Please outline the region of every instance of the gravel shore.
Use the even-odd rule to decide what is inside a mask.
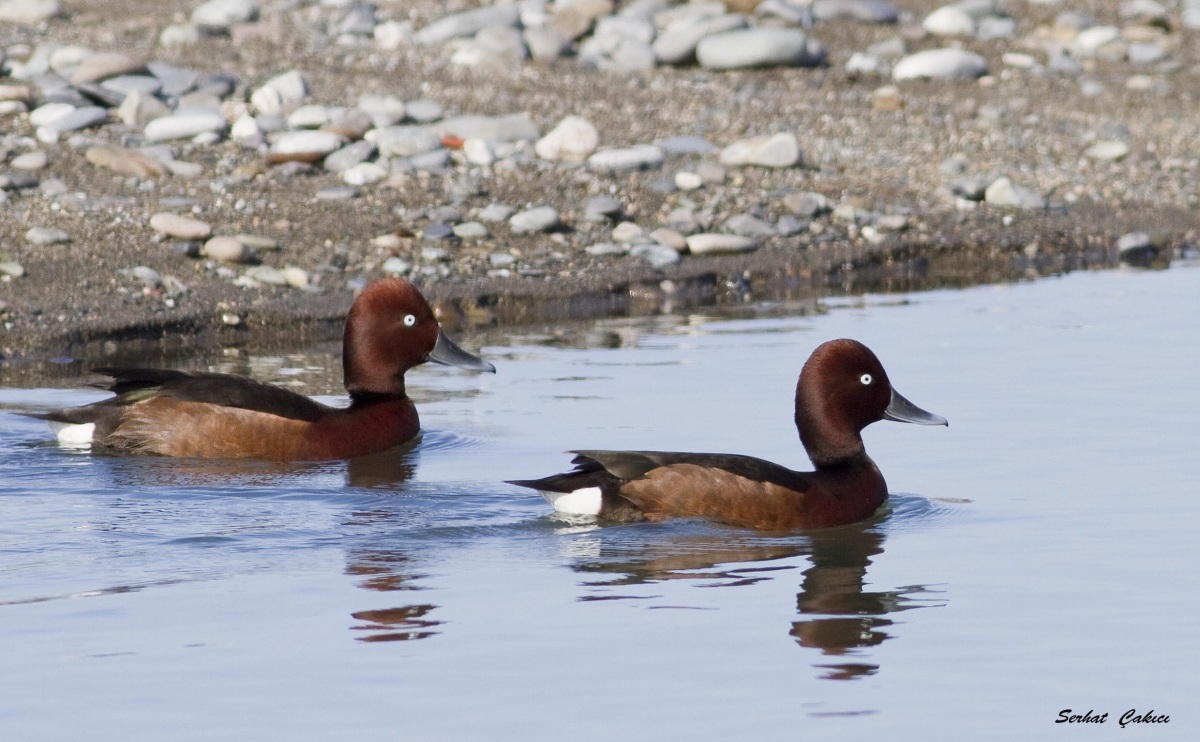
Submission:
[[[211,2],[0,0],[0,362],[103,357],[117,341],[219,343],[232,337],[297,338],[340,321],[358,287],[389,272],[416,280],[453,328],[545,321],[824,291],[952,286],[1126,262],[1153,266],[1194,248],[1200,192],[1200,2],[915,1],[839,0],[696,3],[597,0],[501,2],[222,0]]]

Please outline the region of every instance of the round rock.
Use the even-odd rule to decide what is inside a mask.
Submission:
[[[219,112],[192,109],[153,120],[147,124],[143,131],[146,141],[155,142],[194,137],[199,134],[223,132],[229,124]]]
[[[212,237],[207,241],[201,251],[204,256],[220,262],[239,263],[247,262],[252,256],[252,251],[237,238],[225,236]]]
[[[739,235],[716,233],[701,233],[688,236],[686,240],[689,251],[695,255],[741,253],[753,251],[757,246],[753,239]]]
[[[549,206],[542,206],[519,212],[513,215],[508,221],[512,232],[517,234],[541,232],[548,232],[560,225],[560,218],[557,210]]]
[[[599,135],[594,125],[579,116],[567,116],[542,138],[537,141],[534,148],[537,155],[545,160],[561,160],[580,163],[595,151],[599,142]]]
[[[908,56],[900,60],[893,69],[893,79],[898,81],[923,78],[934,79],[975,79],[987,73],[987,62],[980,55],[960,49],[948,48],[922,51]]]
[[[38,245],[49,245],[69,243],[71,239],[70,235],[64,231],[60,229],[40,227],[36,227],[29,230],[25,233],[25,240],[31,244]]]
[[[733,166],[750,165],[778,168],[795,166],[801,159],[801,155],[796,137],[788,132],[779,134],[754,137],[736,142],[722,150],[719,159],[721,164]]]
[[[184,240],[195,240],[208,238],[212,232],[212,227],[208,223],[184,216],[168,212],[161,212],[153,215],[150,220],[150,226],[156,231],[171,237]]]
[[[592,171],[613,173],[630,171],[660,166],[665,156],[659,147],[652,145],[638,145],[633,147],[602,150],[591,155],[587,160],[588,166]]]
[[[708,69],[721,70],[776,66],[819,66],[825,62],[825,53],[819,43],[809,39],[803,31],[787,28],[753,28],[726,32],[705,37],[696,46],[696,58],[701,66]]]

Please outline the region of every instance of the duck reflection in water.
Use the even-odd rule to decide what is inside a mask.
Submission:
[[[886,616],[909,609],[945,605],[945,599],[925,586],[916,585],[881,591],[865,590],[865,576],[873,558],[883,553],[886,536],[875,521],[780,538],[740,534],[682,534],[671,539],[633,543],[617,539],[626,537],[630,529],[601,529],[589,533],[602,539],[598,555],[578,560],[573,569],[586,574],[622,574],[616,579],[583,583],[592,591],[579,600],[653,599],[649,596],[614,592],[610,588],[654,583],[666,580],[705,580],[699,587],[736,587],[778,577],[796,566],[791,564],[764,564],[806,556],[811,565],[804,571],[796,601],[799,617],[790,624],[788,633],[800,647],[818,650],[825,659],[814,664],[825,680],[851,680],[877,673],[880,666],[869,661],[868,649],[894,637],[888,628],[894,623]],[[618,533],[622,534],[604,543],[606,535]]]
[[[345,574],[359,579],[355,585],[366,590],[387,593],[410,593],[426,589],[421,583],[425,576],[417,559],[392,547],[375,547],[365,545],[347,550]],[[430,603],[406,602],[399,605],[353,612],[350,616],[360,622],[350,627],[353,632],[360,632],[354,639],[364,642],[387,642],[425,639],[440,633],[435,629],[443,623],[429,616],[438,606]],[[374,530],[400,520],[402,516],[396,510],[388,508],[354,511],[342,525],[349,527],[367,527]]]

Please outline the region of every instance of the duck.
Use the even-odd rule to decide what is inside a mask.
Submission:
[[[420,430],[419,414],[405,390],[405,372],[425,361],[483,372],[496,372],[490,363],[461,349],[442,331],[430,305],[414,285],[401,277],[388,277],[369,284],[357,296],[348,313],[343,332],[343,376],[350,403],[345,407],[329,406],[287,389],[232,374],[149,368],[94,368],[112,381],[98,383],[116,396],[87,405],[31,415],[48,421],[60,442],[99,450],[174,457],[300,461],[348,459],[384,451],[414,439]]]
[[[871,517],[887,499],[888,489],[882,473],[866,452],[860,432],[880,419],[922,425],[949,425],[946,419],[917,407],[894,389],[878,357],[865,345],[853,339],[834,339],[818,346],[801,369],[795,394],[795,423],[802,443],[815,469],[804,473],[758,458],[745,455],[651,451],[573,450],[572,471],[533,480],[509,480],[511,484],[539,491],[559,514],[571,517],[585,516],[616,522],[659,521],[675,517],[699,518],[733,526],[769,531],[785,531],[828,528],[854,523]]]

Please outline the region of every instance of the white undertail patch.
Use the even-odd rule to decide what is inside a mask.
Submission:
[[[49,424],[59,443],[67,446],[78,447],[86,447],[91,445],[96,423],[76,424],[54,421],[50,421]]]
[[[602,503],[602,493],[599,487],[580,488],[570,493],[539,491],[557,512],[572,515],[583,515],[596,516],[600,514]]]

